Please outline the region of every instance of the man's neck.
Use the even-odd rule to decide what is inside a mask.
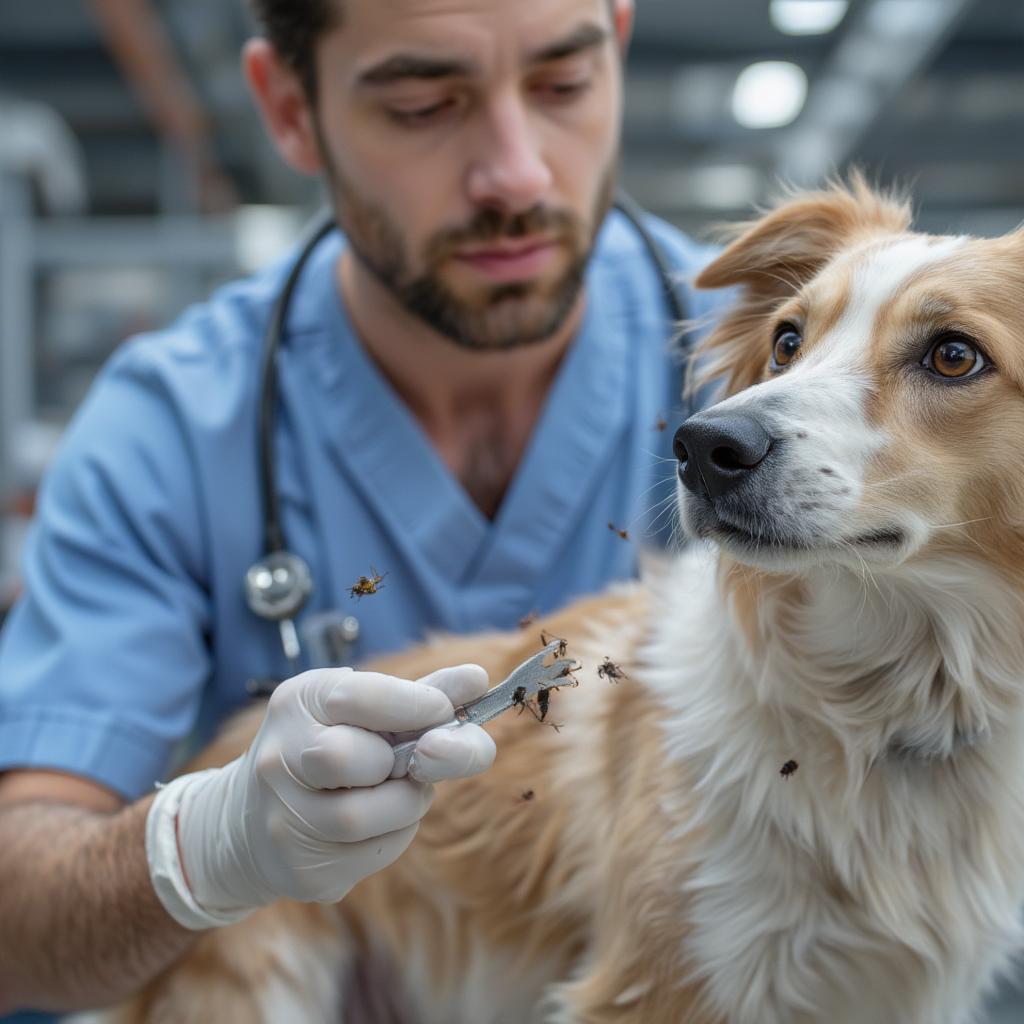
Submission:
[[[452,342],[403,309],[387,289],[346,250],[339,263],[339,281],[345,304],[361,344],[426,429],[443,428],[448,422],[461,419],[466,410],[478,405],[509,412],[521,407],[527,394],[545,394],[579,326],[583,307],[582,297],[564,324],[551,337],[535,343],[491,352],[471,351]]]
[[[493,515],[521,457],[558,368],[580,325],[584,303],[582,295],[565,323],[550,338],[531,344],[493,352],[468,351],[436,332],[401,307],[392,296],[347,250],[338,263],[339,286],[359,341],[411,411],[447,465],[486,514]]]

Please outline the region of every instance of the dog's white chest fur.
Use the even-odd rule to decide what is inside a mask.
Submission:
[[[806,624],[775,622],[766,596],[768,632],[751,646],[719,596],[715,565],[699,553],[688,557],[673,576],[663,634],[651,645],[651,683],[673,710],[664,730],[669,761],[683,769],[698,798],[696,814],[680,789],[679,836],[697,837],[687,888],[693,910],[684,956],[687,970],[703,979],[715,1010],[731,1024],[866,1024],[882,1020],[914,1024],[962,1024],[970,1019],[981,989],[1004,963],[1006,949],[1021,943],[1018,911],[1024,892],[1024,719],[1020,713],[1024,652],[993,649],[992,635],[1007,635],[993,621],[1008,598],[993,582],[957,595],[942,569],[913,581],[913,600],[882,582],[883,603],[851,613],[842,581],[830,580],[829,597],[812,603]],[[790,775],[779,771],[788,760],[799,765]],[[931,692],[922,687],[922,678],[937,677]],[[963,608],[941,607],[942,602],[967,601]],[[945,622],[949,632],[937,634],[936,617]]]

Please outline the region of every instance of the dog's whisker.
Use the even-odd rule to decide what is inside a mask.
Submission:
[[[995,517],[991,516],[986,516],[957,523],[943,524],[929,524],[932,529],[951,529],[977,523],[990,521]]]
[[[632,526],[639,522],[645,522],[657,510],[664,506],[675,503],[675,494],[667,495],[650,505],[637,512],[628,525]],[[650,487],[648,490],[654,489]]]
[[[638,516],[638,519],[647,521],[650,516],[657,512],[657,514],[653,520],[649,520],[652,526],[663,516],[675,506],[675,500],[674,496],[668,496],[650,507],[644,512]]]
[[[880,598],[888,605],[888,602],[879,585],[877,580],[860,551],[851,542],[841,542],[841,546],[848,548],[855,556],[860,564],[861,570],[860,575],[865,587],[863,592],[860,612],[861,616],[866,608],[868,584],[872,586]]]
[[[649,528],[651,532],[654,532],[658,527],[659,522],[667,515],[671,513],[674,507],[674,503],[666,505],[651,522]]]
[[[685,547],[687,540],[682,522],[678,513],[672,520],[672,525],[669,540],[670,547],[676,550],[681,550]]]
[[[677,461],[675,458],[660,455],[647,449],[642,449],[643,453],[647,455],[657,463],[663,463],[675,465]]]
[[[633,529],[640,523],[644,523],[648,531],[653,531],[657,525],[658,521],[669,511],[676,506],[676,496],[674,492],[665,496],[658,501],[642,510],[632,517],[626,524],[627,528]],[[666,483],[667,478],[648,487],[640,496],[641,497],[653,489]],[[659,509],[657,516],[651,521],[650,516]]]
[[[658,480],[657,480],[637,495],[638,499],[642,498],[648,494],[651,491],[657,488],[672,484],[674,475],[676,475],[673,472],[672,476],[666,476]],[[674,491],[673,494],[669,496],[674,500],[675,496]]]
[[[675,494],[670,494],[665,496],[648,507],[638,514],[637,519],[644,519],[658,509],[664,506],[668,507],[676,504],[676,498]]]

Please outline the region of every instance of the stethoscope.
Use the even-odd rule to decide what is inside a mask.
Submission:
[[[263,555],[246,572],[244,586],[247,605],[256,616],[278,625],[283,653],[294,675],[301,667],[302,646],[295,621],[313,591],[313,578],[309,564],[289,548],[281,517],[273,453],[278,395],[277,353],[284,335],[292,297],[304,266],[321,240],[336,227],[333,213],[326,213],[309,231],[271,311],[263,341],[258,416],[258,447],[260,486],[264,517]],[[643,210],[628,196],[619,192],[614,205],[631,222],[658,271],[673,329],[684,320],[684,303],[673,272],[660,247],[643,222]],[[359,623],[353,616],[344,616],[329,624],[330,640],[324,645],[333,664],[342,664],[359,634]],[[249,683],[250,692],[265,692],[273,688],[277,680],[254,680]]]

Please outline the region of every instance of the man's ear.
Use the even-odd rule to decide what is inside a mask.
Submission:
[[[740,287],[736,303],[698,348],[689,390],[695,390],[716,379],[724,377],[729,395],[761,380],[770,349],[771,316],[774,310],[820,271],[839,252],[859,238],[878,233],[899,233],[908,229],[912,218],[908,203],[873,190],[859,172],[852,173],[848,185],[836,184],[827,189],[795,195],[761,218],[729,230],[738,237],[698,275],[694,283],[699,288]]]
[[[620,51],[624,56],[628,48],[632,35],[635,9],[634,0],[613,0],[613,15],[614,25]]]
[[[253,38],[246,43],[242,52],[242,64],[243,72],[268,132],[276,148],[291,167],[301,173],[313,175],[323,171],[323,163],[319,148],[313,112],[298,74],[282,60],[271,44],[263,38]]]

